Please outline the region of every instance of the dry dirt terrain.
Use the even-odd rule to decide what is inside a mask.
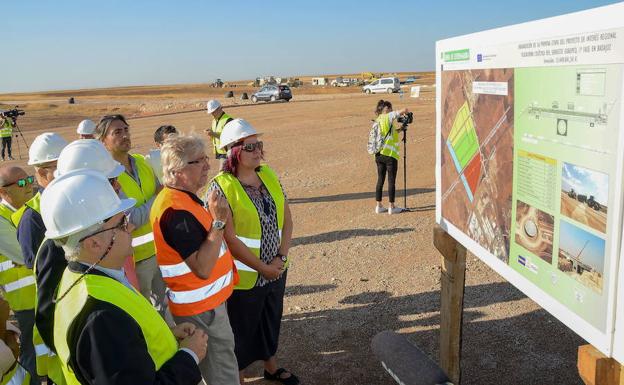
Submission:
[[[288,103],[248,105],[236,100],[223,100],[227,112],[236,117],[243,117],[264,133],[267,162],[278,172],[289,197],[295,225],[291,254],[294,261],[289,274],[278,359],[281,365],[293,371],[308,385],[394,384],[372,353],[370,343],[373,336],[382,330],[394,330],[404,335],[437,360],[439,326],[440,256],[431,244],[435,213],[435,87],[425,87],[418,100],[396,94],[372,96],[364,95],[356,88],[326,89],[322,91],[310,88],[294,89],[294,99]],[[581,384],[576,369],[576,348],[585,342],[514,288],[472,255],[467,263],[463,341],[463,384]],[[26,107],[28,113],[19,121],[29,144],[36,134],[53,129],[72,141],[76,124],[84,117],[96,119],[104,113],[122,112],[134,116],[171,112],[175,114],[130,119],[135,151],[145,152],[150,148],[152,133],[160,124],[172,124],[186,132],[201,132],[212,121],[204,111],[183,113],[185,109],[202,108],[201,103],[225,92],[198,85],[71,92],[31,95],[0,95],[0,102],[16,102]],[[379,98],[390,99],[396,108],[407,107],[415,112],[415,122],[409,129],[407,143],[407,205],[413,212],[391,216],[373,213],[376,173],[373,158],[366,153],[366,143],[374,106]],[[397,202],[403,203],[402,163],[399,170]],[[262,384],[260,365],[250,371],[253,384]],[[435,82],[431,73],[420,81],[429,86]],[[78,104],[66,105],[68,96],[76,96]]]

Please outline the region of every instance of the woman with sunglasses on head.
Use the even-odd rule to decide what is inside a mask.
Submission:
[[[232,211],[232,220],[226,223],[225,238],[229,248],[235,258],[240,280],[228,302],[228,313],[235,338],[235,351],[240,372],[240,382],[244,383],[244,370],[255,361],[264,360],[264,378],[291,385],[300,383],[295,375],[277,365],[275,355],[277,351],[288,263],[288,254],[293,228],[290,210],[283,189],[275,172],[263,163],[263,142],[258,140],[259,133],[245,120],[235,119],[226,124],[220,138],[222,148],[229,150],[221,171],[214,179],[209,190],[218,190],[225,196]]]

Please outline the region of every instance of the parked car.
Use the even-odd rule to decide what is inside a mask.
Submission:
[[[292,97],[292,93],[289,86],[285,85],[265,85],[251,96],[251,100],[254,104],[259,101],[269,101],[284,100],[289,101]]]
[[[362,88],[362,91],[368,94],[375,93],[391,93],[400,91],[400,80],[396,77],[389,77],[387,78],[383,78],[376,80]]]

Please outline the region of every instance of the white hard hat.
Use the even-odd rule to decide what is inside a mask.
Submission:
[[[215,111],[222,106],[221,105],[217,100],[209,100],[207,103],[207,113],[210,114]]]
[[[36,137],[29,148],[29,158],[28,165],[37,165],[57,160],[61,152],[68,143],[59,134],[47,132],[49,133],[44,133]]]
[[[96,127],[96,125],[92,120],[86,119],[82,121],[79,124],[77,128],[77,132],[78,134],[89,135],[93,135],[95,131]]]
[[[121,200],[115,192],[107,178],[101,173],[96,171],[83,169],[67,173],[53,180],[46,188],[41,195],[41,215],[47,230],[45,236],[50,239],[57,239],[69,236],[104,221],[113,216],[129,209],[135,205],[136,201],[130,198]]]
[[[82,169],[89,169],[98,171],[102,173],[108,178],[116,178],[125,170],[124,166],[112,158],[110,154],[99,140],[91,139],[82,139],[71,142],[63,149],[58,159],[57,168],[54,173],[55,178],[72,171]]]
[[[246,120],[240,119],[234,119],[227,123],[226,123],[220,136],[220,148],[224,149],[228,146],[233,144],[243,139],[253,135],[263,135],[257,132]]]

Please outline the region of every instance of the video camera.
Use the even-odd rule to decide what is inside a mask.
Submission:
[[[413,122],[413,114],[412,112],[408,112],[403,115],[398,117],[397,120],[398,122],[403,124],[405,125],[409,124]]]
[[[25,111],[17,108],[14,108],[14,109],[3,111],[0,112],[0,116],[1,115],[6,118],[10,118],[15,122],[18,116],[22,116],[25,115]]]

